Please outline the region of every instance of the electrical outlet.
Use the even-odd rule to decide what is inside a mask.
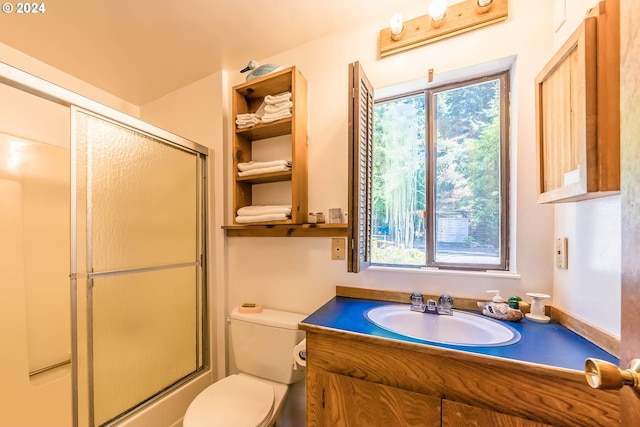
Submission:
[[[345,238],[331,238],[331,260],[345,260]]]
[[[556,238],[555,249],[555,260],[556,268],[563,269],[568,269],[568,239],[565,237]]]

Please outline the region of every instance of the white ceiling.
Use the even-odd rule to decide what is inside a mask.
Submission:
[[[417,0],[40,0],[45,6],[45,13],[35,14],[0,13],[0,42],[18,50],[134,104],[141,105],[222,69],[239,71],[251,59],[260,60],[331,33],[400,11],[404,5],[415,4]]]

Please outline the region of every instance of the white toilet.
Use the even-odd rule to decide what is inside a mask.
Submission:
[[[201,392],[188,407],[183,422],[183,427],[267,427],[274,423],[288,393],[288,386],[303,378],[305,369],[295,363],[293,356],[293,348],[305,338],[305,332],[298,329],[298,323],[304,319],[305,315],[268,309],[264,309],[259,313],[241,313],[238,308],[234,308],[230,317],[230,335],[234,358],[237,368],[241,373],[229,376],[211,385]]]

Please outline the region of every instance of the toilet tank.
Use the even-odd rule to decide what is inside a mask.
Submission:
[[[307,317],[306,315],[263,308],[260,313],[240,313],[238,306],[232,310],[230,318],[230,335],[236,367],[242,372],[285,384],[291,384],[303,378],[305,369],[295,363],[293,356],[293,348],[307,336],[304,331],[298,329],[298,323]]]

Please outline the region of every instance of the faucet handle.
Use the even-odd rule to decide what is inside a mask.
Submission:
[[[450,308],[451,308],[454,302],[453,298],[450,295],[446,294],[441,294],[439,298],[438,302],[441,307]]]
[[[446,294],[442,294],[439,298],[438,303],[438,314],[442,314],[451,315],[453,314],[452,307],[453,303],[453,299],[450,295]]]
[[[411,298],[411,304],[414,306],[422,305],[424,301],[423,295],[421,293],[417,292],[413,292],[411,295],[410,300]]]

